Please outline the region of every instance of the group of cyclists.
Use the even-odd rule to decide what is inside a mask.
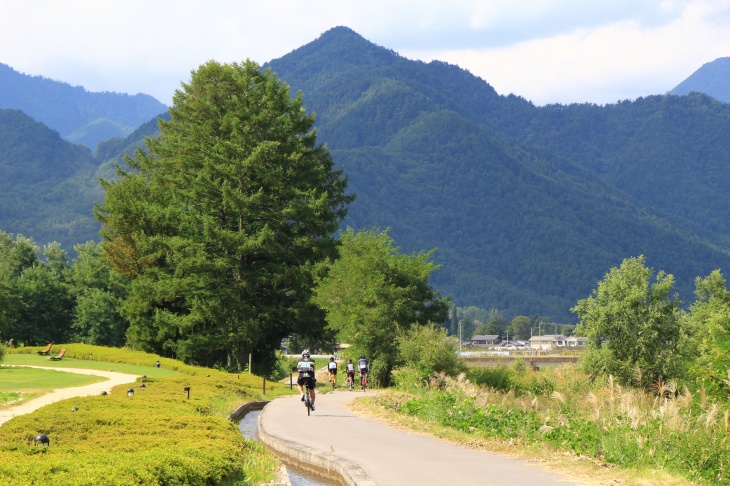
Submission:
[[[311,411],[315,411],[315,388],[316,382],[315,371],[315,361],[310,357],[310,353],[305,350],[297,365],[298,374],[297,385],[299,391],[301,395],[301,401],[305,401],[305,389],[309,391]],[[351,358],[349,359],[345,370],[349,381],[354,384],[356,368],[358,372],[359,370],[361,386],[364,387],[367,381],[369,374],[369,362],[363,354],[357,361],[357,369]],[[337,377],[338,365],[334,357],[331,357],[327,367],[329,375],[329,379],[333,384],[333,390],[337,385]]]

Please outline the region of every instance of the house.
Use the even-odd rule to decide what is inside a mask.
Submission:
[[[571,336],[565,340],[567,348],[572,349],[584,349],[588,339],[587,337],[581,337]]]
[[[488,346],[494,346],[501,341],[498,335],[474,335],[471,340],[471,344],[475,346],[479,346],[483,347]]]
[[[553,349],[563,349],[567,347],[566,343],[567,337],[561,334],[553,335],[532,336],[530,339],[530,347],[534,349],[550,350]]]
[[[504,340],[500,342],[498,347],[501,349],[524,349],[529,343],[525,341],[515,340]]]

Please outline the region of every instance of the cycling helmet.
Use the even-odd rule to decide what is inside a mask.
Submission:
[[[306,351],[303,351],[302,356],[304,358],[309,358],[310,356],[310,354],[308,350],[304,350]]]
[[[332,357],[331,356],[330,361],[334,361],[335,359],[336,358]]]
[[[366,359],[365,355],[361,355],[360,359]]]

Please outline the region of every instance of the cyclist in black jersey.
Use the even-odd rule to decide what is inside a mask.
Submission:
[[[328,365],[329,381],[333,383],[333,390],[337,385],[337,376],[338,366],[336,361],[334,357],[331,357]]]
[[[309,352],[305,350],[302,355],[302,357],[297,364],[297,368],[299,375],[297,381],[297,385],[298,389],[301,394],[301,400],[304,401],[304,386],[310,394],[311,404],[311,410],[315,411],[315,387],[316,383],[315,374],[315,364],[314,360],[310,358]]]

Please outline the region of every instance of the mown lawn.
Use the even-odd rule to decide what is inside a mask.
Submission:
[[[262,378],[251,375],[235,375],[216,370],[189,366],[174,360],[127,350],[68,344],[67,358],[52,363],[42,356],[35,355],[35,349],[25,349],[23,355],[12,351],[5,356],[5,363],[107,370],[145,375],[133,384],[135,395],[127,396],[128,385],[114,387],[108,396],[87,396],[60,401],[42,408],[30,414],[14,417],[0,427],[0,484],[27,485],[151,485],[168,484],[191,485],[264,484],[275,479],[279,465],[278,460],[259,443],[243,438],[237,425],[226,418],[235,408],[247,402],[264,400],[292,392],[281,384],[267,382],[266,396],[262,392]],[[36,446],[34,438],[41,433],[49,436],[50,446]],[[159,358],[161,368],[153,366]],[[44,373],[59,373],[50,369]],[[52,354],[58,353],[55,345]]]

